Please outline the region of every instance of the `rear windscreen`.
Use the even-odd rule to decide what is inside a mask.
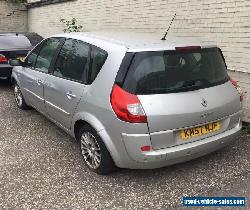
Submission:
[[[129,92],[140,95],[149,94],[157,94],[177,92],[182,92],[195,90],[209,87],[225,83],[228,79],[225,62],[223,56],[218,48],[204,48],[206,49],[201,49],[189,51],[166,51],[144,52],[139,52],[134,54],[130,63],[129,68],[124,77],[122,87]]]
[[[43,40],[43,39],[44,38],[39,35],[35,33],[25,33],[24,35],[28,38],[32,46],[35,46]]]

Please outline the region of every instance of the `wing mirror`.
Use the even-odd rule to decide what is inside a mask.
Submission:
[[[13,66],[24,66],[24,62],[20,61],[22,60],[14,59],[10,59],[9,62],[10,65]]]

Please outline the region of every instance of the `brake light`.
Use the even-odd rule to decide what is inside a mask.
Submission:
[[[118,86],[119,85],[114,84],[110,98],[111,105],[113,109],[113,110],[119,119],[126,122],[135,123],[147,123],[147,117],[141,104],[140,101],[137,96],[127,92]]]
[[[235,80],[230,77],[229,76],[230,81],[237,90],[239,92],[240,96],[240,101],[243,101],[243,92],[241,88],[239,86],[236,80]]]
[[[178,51],[188,51],[197,50],[201,50],[201,47],[199,46],[185,46],[183,47],[176,47],[174,48]]]
[[[7,63],[8,61],[8,59],[2,54],[0,54],[0,63]]]

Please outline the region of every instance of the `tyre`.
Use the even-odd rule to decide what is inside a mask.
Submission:
[[[113,172],[116,168],[114,163],[110,155],[110,154],[101,138],[100,137],[97,133],[92,127],[88,125],[84,125],[80,130],[79,133],[79,137],[81,149],[81,153],[83,157],[83,159],[88,168],[92,171],[98,174],[109,174]]]
[[[15,82],[13,86],[14,88],[14,95],[15,101],[18,107],[23,110],[28,109],[28,107],[25,101],[21,92],[21,90],[18,84]]]

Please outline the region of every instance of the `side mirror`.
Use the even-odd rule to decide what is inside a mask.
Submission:
[[[24,64],[25,63],[17,59],[10,59],[9,62],[10,65],[13,66],[23,66]]]

